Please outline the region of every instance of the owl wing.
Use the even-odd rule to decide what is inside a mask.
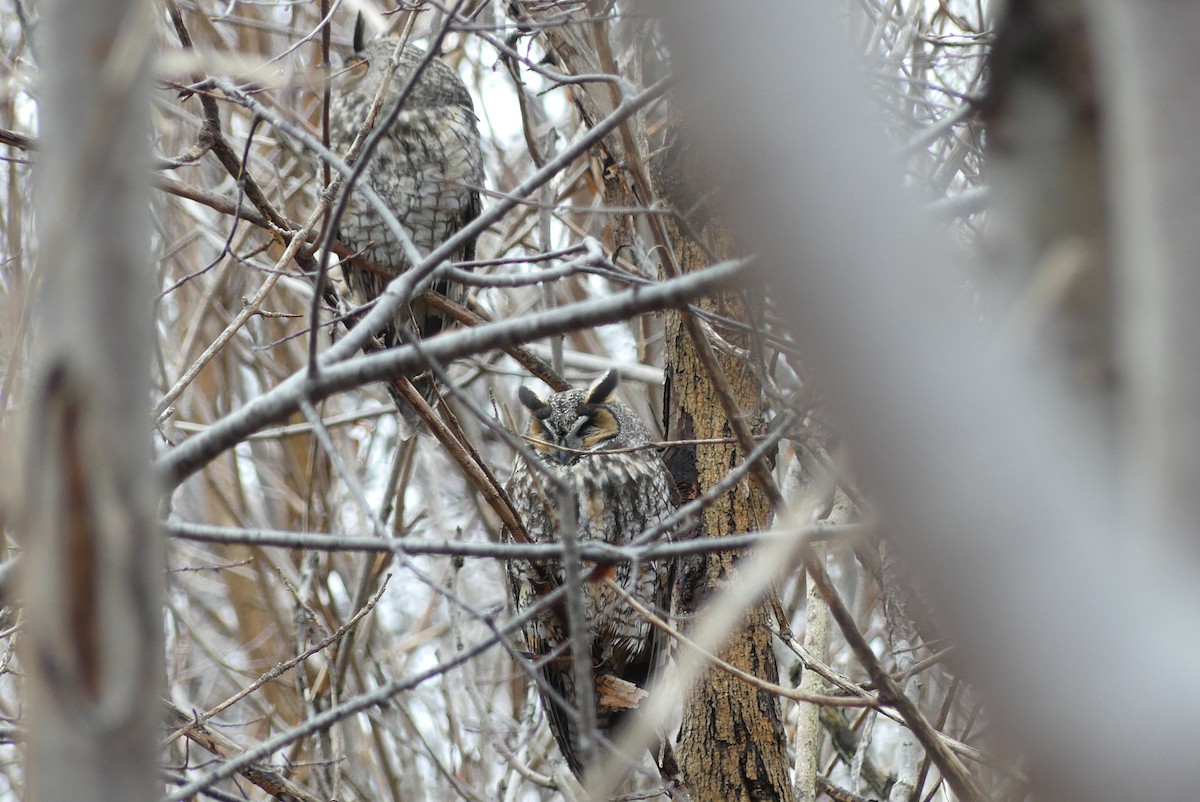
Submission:
[[[538,692],[552,734],[571,771],[581,777],[583,769],[572,707],[576,698],[574,674],[569,654],[565,647],[569,644],[562,605],[552,605],[522,627],[522,637],[528,657],[537,665]],[[516,612],[522,613],[560,585],[559,581],[542,565],[522,560],[510,560],[505,573],[509,594]],[[504,527],[502,534],[506,542],[512,542],[511,531]]]

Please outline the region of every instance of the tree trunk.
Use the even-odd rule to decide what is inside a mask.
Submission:
[[[686,699],[677,753],[684,780],[694,800],[792,800],[792,794],[779,700],[724,672],[710,669]],[[681,312],[666,315],[664,416],[669,439],[731,438],[731,428]],[[668,453],[668,462],[685,503],[718,483],[743,456],[735,443],[674,446]],[[771,510],[766,494],[748,478],[705,509],[699,535],[713,537],[760,530],[769,522]],[[774,684],[779,679],[766,605],[749,606],[741,628],[733,633],[718,653],[719,658]],[[699,611],[712,593],[737,581],[738,554],[725,552],[686,562],[678,586],[678,611],[685,621]],[[690,272],[710,265],[709,251],[718,258],[731,257],[736,250],[732,234],[717,217],[691,215],[689,226],[706,241],[702,244],[684,235],[672,221],[665,226],[681,271]],[[746,363],[721,353],[718,358],[730,394],[752,425],[759,415],[760,386]],[[737,321],[749,320],[744,300],[732,292],[702,302],[700,306]],[[729,342],[745,347],[745,334],[733,331],[720,331]],[[676,187],[682,186],[681,175],[663,172],[659,182]],[[677,152],[666,161],[679,170],[687,154]],[[672,150],[686,146],[676,141]]]
[[[27,491],[22,497],[23,593],[29,624],[24,646],[26,721],[29,727],[26,780],[29,800],[153,800],[161,797],[157,756],[160,705],[162,620],[159,587],[163,567],[155,524],[155,487],[149,470],[150,269],[149,259],[149,121],[147,44],[152,38],[153,15],[148,5],[121,0],[85,3],[44,2],[40,57],[43,73],[38,116],[43,143],[37,166],[41,294],[24,432]]]

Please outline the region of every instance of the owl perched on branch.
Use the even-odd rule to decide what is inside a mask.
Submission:
[[[613,398],[618,374],[612,370],[585,390],[575,389],[543,397],[523,386],[518,397],[531,414],[526,435],[539,461],[532,466],[519,454],[506,489],[533,542],[561,541],[560,499],[563,489],[573,497],[578,539],[626,545],[674,511],[677,504],[674,483],[651,443],[647,430],[630,408]],[[665,656],[667,639],[603,579],[608,576],[639,603],[667,617],[675,566],[671,561],[649,561],[636,564],[622,563],[600,572],[583,565],[583,601],[591,650],[596,724],[600,735],[610,740],[628,710],[635,707]],[[580,750],[578,706],[566,608],[562,604],[550,606],[524,627],[524,643],[547,687],[539,689],[551,730],[572,772],[581,778],[586,765]],[[539,564],[513,559],[508,570],[509,591],[516,613],[526,610],[563,582],[563,568],[559,563]]]
[[[481,208],[479,189],[484,181],[483,158],[472,100],[464,83],[450,66],[407,44],[397,54],[398,66],[390,80],[376,124],[386,124],[415,72],[421,69],[392,123],[384,130],[359,181],[366,182],[390,208],[422,256],[427,255],[477,216]],[[348,284],[358,303],[367,303],[380,296],[391,279],[413,267],[408,256],[377,211],[361,193],[351,191],[337,234],[339,239],[360,253],[370,265],[352,261],[342,267]],[[388,36],[361,47],[350,59],[346,76],[335,86],[330,105],[330,138],[334,151],[344,154],[363,127],[399,40]],[[395,320],[381,331],[385,347],[402,342],[400,332],[406,322],[421,339],[438,333],[451,322],[419,299],[398,310]],[[438,281],[431,288],[461,302],[466,288],[452,281]],[[453,261],[473,260],[476,246],[473,239],[452,256]],[[426,398],[432,396],[432,380],[426,376],[413,379]],[[402,412],[412,414],[406,403],[397,399]]]

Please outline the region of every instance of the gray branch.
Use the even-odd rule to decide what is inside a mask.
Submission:
[[[301,399],[316,400],[369,383],[422,371],[428,358],[443,363],[490,350],[498,349],[581,328],[615,322],[639,314],[683,305],[698,297],[731,285],[747,263],[743,260],[720,263],[705,270],[655,285],[519,318],[441,335],[421,344],[419,353],[415,346],[403,346],[326,366],[315,381],[310,381],[304,371],[297,372],[274,388],[221,420],[158,460],[157,466],[164,474],[169,487],[174,487],[228,448],[265,426],[282,420],[299,409]],[[330,349],[325,356],[344,356],[345,338]],[[350,332],[363,330],[364,320]],[[396,281],[408,279],[407,273]]]

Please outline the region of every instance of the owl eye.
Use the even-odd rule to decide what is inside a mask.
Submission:
[[[551,430],[537,417],[531,417],[529,423],[528,434],[535,441],[531,444],[538,452],[549,453],[553,448],[550,444],[558,440],[557,435]]]
[[[613,413],[605,407],[601,406],[592,409],[585,422],[579,430],[579,434],[584,448],[589,448],[597,444],[615,437],[619,434],[620,427]]]
[[[592,418],[581,414],[575,421],[571,428],[571,434],[581,439],[596,431],[596,424]]]

